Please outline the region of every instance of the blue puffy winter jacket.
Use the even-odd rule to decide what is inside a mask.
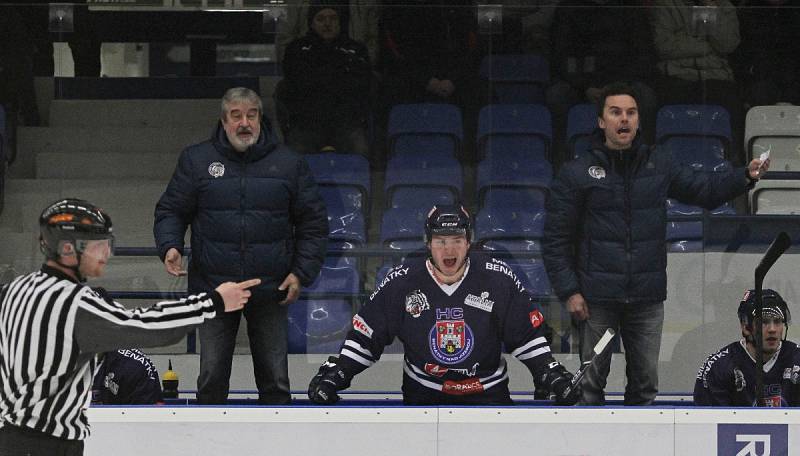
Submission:
[[[278,298],[277,288],[290,272],[296,274],[303,285],[310,285],[319,273],[326,251],[328,231],[326,210],[306,161],[287,147],[274,141],[264,124],[258,142],[242,153],[235,151],[230,144],[220,121],[210,140],[183,149],[171,180],[156,206],[154,232],[157,247],[162,260],[171,247],[183,252],[185,231],[191,226],[191,259],[189,265],[189,292],[210,291],[222,282],[258,278],[263,281],[253,292],[253,300]]]
[[[685,203],[713,209],[745,192],[751,184],[744,168],[730,169],[726,172],[702,172],[676,161],[666,149],[640,144],[637,138],[630,150],[612,151],[604,147],[602,131],[598,130],[591,152],[564,165],[553,182],[547,204],[547,216],[542,244],[543,259],[552,287],[560,299],[565,300],[575,293],[581,293],[587,302],[653,302],[666,300],[666,198],[674,198]]]

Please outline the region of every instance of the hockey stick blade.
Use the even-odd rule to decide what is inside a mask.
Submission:
[[[594,354],[591,359],[583,362],[574,376],[566,393],[567,394],[579,385],[588,369],[595,361],[606,349],[616,333],[612,328],[608,328],[593,349]]]
[[[755,284],[757,289],[761,288],[761,285],[767,273],[777,260],[791,245],[791,240],[786,232],[780,232],[776,237],[762,258],[755,270]]]

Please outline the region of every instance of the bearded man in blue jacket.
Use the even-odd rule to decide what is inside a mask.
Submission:
[[[278,142],[264,122],[262,99],[252,90],[240,87],[227,90],[222,99],[220,120],[210,139],[187,148],[182,152],[171,180],[156,206],[154,232],[159,253],[169,274],[183,276],[182,261],[185,231],[191,225],[191,256],[188,263],[189,293],[211,290],[219,284],[236,278],[259,277],[262,285],[252,289],[251,305],[242,311],[230,313],[200,328],[201,355],[197,397],[200,404],[221,404],[226,402],[236,337],[242,313],[246,319],[259,402],[265,404],[285,404],[290,402],[287,353],[288,306],[299,297],[301,286],[310,285],[319,273],[326,250],[328,230],[327,212],[307,163],[297,154]]]
[[[713,209],[747,191],[768,169],[769,161],[752,160],[745,168],[729,168],[727,172],[700,172],[680,162],[667,150],[643,144],[639,130],[639,113],[636,92],[626,83],[613,83],[603,88],[598,103],[598,126],[591,150],[579,158],[565,164],[551,186],[542,246],[542,255],[553,290],[565,304],[578,328],[581,360],[590,359],[595,344],[609,327],[620,333],[625,350],[627,379],[624,401],[625,405],[649,405],[655,399],[658,389],[658,364],[666,294],[666,198],[674,198],[685,203]],[[605,402],[604,392],[612,354],[607,350],[588,371],[582,385],[583,397],[580,404],[601,405]]]

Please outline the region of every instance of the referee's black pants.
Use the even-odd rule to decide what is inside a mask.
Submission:
[[[0,429],[0,456],[82,456],[84,445],[83,440],[69,440],[57,438],[31,429],[13,426],[6,423]]]

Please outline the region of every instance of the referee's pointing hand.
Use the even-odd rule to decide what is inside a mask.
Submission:
[[[219,285],[215,290],[223,297],[226,312],[231,312],[241,310],[250,297],[251,293],[248,288],[259,285],[262,281],[259,279],[252,279],[238,283],[230,282],[226,282]]]

